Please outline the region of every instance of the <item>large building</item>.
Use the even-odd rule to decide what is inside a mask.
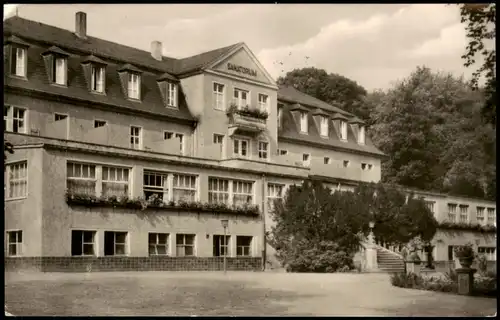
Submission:
[[[222,257],[226,251],[228,269],[261,270],[266,252],[265,233],[271,224],[269,214],[274,199],[283,197],[287,187],[309,178],[319,179],[334,190],[351,190],[359,181],[379,182],[384,154],[373,145],[362,120],[347,112],[288,87],[279,88],[244,42],[183,59],[162,56],[162,43],[153,40],[150,53],[86,35],[86,13],[77,12],[74,32],[17,17],[4,20],[4,138],[15,145],[15,153],[7,157],[5,191],[6,267],[31,267],[41,270],[213,270],[222,268]],[[494,204],[488,203],[483,207],[494,208]]]

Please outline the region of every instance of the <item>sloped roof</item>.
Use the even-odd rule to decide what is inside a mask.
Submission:
[[[179,74],[184,74],[199,71],[208,66],[234,49],[239,46],[243,44],[242,42],[238,43],[221,48],[213,50],[178,60],[176,66],[175,73],[181,75]]]
[[[304,93],[298,90],[291,86],[279,86],[278,93],[278,100],[284,100],[288,102],[297,103],[308,106],[314,108],[319,108],[326,111],[339,113],[348,117],[353,117],[353,115],[343,110],[338,107],[331,105],[323,101],[311,96]]]

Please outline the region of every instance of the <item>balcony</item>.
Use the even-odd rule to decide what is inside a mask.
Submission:
[[[339,178],[344,179],[361,181],[365,180],[363,175],[363,171],[359,168],[355,167],[343,167],[342,161],[337,161],[333,160],[333,163],[329,164],[324,164],[323,159],[312,159],[311,164],[311,174],[335,178]]]
[[[267,112],[254,108],[247,106],[242,108],[237,106],[238,105],[232,103],[227,113],[229,120],[229,135],[231,136],[235,134],[244,134],[255,135],[260,133],[266,129],[266,121],[268,116]]]
[[[67,117],[65,118],[57,121],[53,121],[47,124],[45,128],[46,131],[44,135],[50,137],[60,139],[68,139],[69,137],[69,118]]]

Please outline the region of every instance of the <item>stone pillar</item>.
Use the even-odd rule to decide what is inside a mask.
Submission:
[[[477,270],[476,269],[468,268],[457,268],[456,271],[458,275],[458,294],[465,295],[472,295],[473,291],[474,283],[474,274]]]
[[[366,270],[369,271],[374,271],[378,269],[377,256],[377,250],[375,244],[375,239],[374,235],[372,231],[371,230],[368,236],[368,243],[365,251],[366,255]]]
[[[421,267],[421,262],[419,261],[407,261],[405,262],[406,266],[406,273],[408,274],[412,273],[418,276],[420,275]]]

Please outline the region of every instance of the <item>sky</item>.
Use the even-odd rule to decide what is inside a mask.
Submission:
[[[350,78],[369,90],[390,88],[397,81],[409,76],[416,67],[424,65],[436,71],[440,70],[469,78],[474,69],[464,68],[461,56],[465,52],[466,42],[464,25],[460,23],[458,6],[441,4],[141,4],[96,4],[36,5],[4,5],[4,19],[16,13],[21,17],[74,31],[76,11],[87,12],[87,31],[89,35],[149,51],[151,42],[157,40],[163,43],[164,55],[174,57],[185,57],[239,42],[245,42],[266,69],[275,79],[296,68],[315,67]]]

